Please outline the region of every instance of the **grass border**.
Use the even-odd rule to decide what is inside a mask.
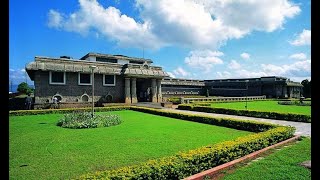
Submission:
[[[185,152],[180,152],[174,155],[152,160],[134,165],[119,168],[111,170],[93,172],[81,175],[75,179],[181,179],[231,161],[242,157],[256,151],[277,143],[292,137],[294,133],[295,129],[294,127],[284,126],[252,121],[239,120],[230,118],[219,118],[202,115],[194,115],[187,113],[180,113],[157,109],[132,106],[119,106],[117,107],[108,107],[96,108],[96,112],[104,111],[121,110],[128,109],[153,114],[181,119],[191,121],[209,124],[250,131],[258,133],[238,138],[232,141],[226,141],[217,144],[204,146],[196,149]],[[12,111],[8,113],[11,115],[29,115],[53,113],[62,113],[74,111],[80,109],[57,109],[53,110],[34,110]],[[80,110],[90,111],[90,108],[81,108]]]
[[[218,108],[210,107],[205,105],[189,104],[180,104],[179,106],[178,104],[178,109],[183,110],[195,111],[202,112],[212,113],[225,114],[232,115],[245,116],[262,118],[273,119],[289,121],[300,122],[311,123],[311,115],[297,114],[291,113],[271,112],[264,111],[248,110],[240,110],[224,108]]]

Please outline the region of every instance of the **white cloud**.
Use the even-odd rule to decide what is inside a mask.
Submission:
[[[228,68],[231,69],[235,69],[233,70],[237,69],[240,69],[241,67],[241,66],[236,60],[232,60],[229,64]]]
[[[62,15],[58,12],[54,10],[50,10],[48,14],[48,27],[55,28],[60,28],[62,24],[63,19]]]
[[[216,73],[218,79],[219,78],[252,78],[264,76],[283,76],[285,77],[299,79],[307,77],[311,77],[311,60],[301,60],[303,61],[298,61],[292,64],[277,65],[271,64],[261,64],[259,68],[257,70],[253,70],[241,69],[235,70],[231,73],[227,71],[221,72],[220,71]]]
[[[168,75],[172,78],[176,78],[176,76],[171,72],[167,72]]]
[[[298,53],[294,54],[291,54],[293,55],[289,56],[290,59],[303,60],[305,60],[307,58],[305,54],[303,53]]]
[[[178,69],[173,70],[174,75],[179,76],[185,77],[190,75],[190,73],[185,70],[181,67],[176,68]]]
[[[27,82],[29,85],[34,83],[32,82],[34,81],[31,81],[24,68],[19,68],[15,69],[11,68],[9,70],[9,82],[13,81],[11,82],[16,85],[21,83],[22,82],[26,82],[26,78],[27,78]]]
[[[224,72],[217,72],[216,75],[217,73],[217,78],[220,79],[227,79],[232,77],[232,74],[231,73],[227,71],[222,71]]]
[[[55,10],[48,11],[48,26],[52,28],[56,28],[79,33],[85,35],[90,32],[97,32],[102,35],[117,42],[117,44],[123,46],[151,48],[156,49],[166,46],[177,45],[197,49],[216,49],[225,43],[228,39],[240,38],[255,30],[270,32],[282,27],[287,18],[291,18],[300,12],[299,6],[291,3],[287,0],[264,0],[260,1],[244,0],[239,1],[227,0],[214,0],[210,1],[206,0],[160,0],[156,1],[142,0],[136,0],[135,4],[137,8],[138,12],[139,21],[120,12],[120,10],[110,6],[105,8],[95,0],[79,0],[79,9],[68,15],[63,15]]]
[[[245,59],[246,60],[250,59],[250,54],[249,54],[245,52],[241,54],[240,53],[241,58]]]
[[[290,43],[291,44],[295,46],[311,45],[311,30],[309,30],[303,29],[303,30],[298,36],[295,40],[291,41],[289,41]]]
[[[76,32],[85,35],[91,31],[95,33],[99,32],[98,33],[116,41],[117,41],[118,45],[127,46],[144,47],[157,48],[163,45],[162,41],[152,34],[150,30],[150,25],[148,22],[142,23],[136,22],[133,18],[129,17],[124,14],[121,14],[120,10],[112,7],[105,8],[95,0],[79,0],[80,8],[79,10],[67,16],[62,17],[60,13],[54,10],[50,10],[49,13],[48,26],[50,27],[63,29],[66,31]]]
[[[189,52],[189,56],[185,58],[185,63],[189,66],[193,68],[199,68],[200,70],[204,70],[205,73],[209,73],[213,66],[217,64],[223,64],[223,60],[222,60],[218,57],[223,56],[223,53],[219,51],[203,50],[194,50],[196,51],[191,51]]]

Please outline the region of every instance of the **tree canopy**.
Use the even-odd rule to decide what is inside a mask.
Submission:
[[[19,84],[17,90],[19,92],[25,94],[29,94],[33,93],[33,89],[30,87],[29,86],[26,82],[23,82]]]

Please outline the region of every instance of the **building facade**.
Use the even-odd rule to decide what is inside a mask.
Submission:
[[[94,102],[106,103],[110,102],[121,103],[119,102],[131,103],[135,103],[139,101],[156,102],[162,101],[161,84],[161,80],[169,75],[159,67],[151,65],[152,61],[148,59],[135,58],[124,56],[93,53],[89,53],[78,60],[67,57],[54,58],[44,57],[35,57],[35,61],[30,63],[26,66],[26,70],[31,80],[34,81],[35,90],[34,94],[35,98],[35,106],[52,102],[53,97],[57,97],[61,103],[80,103],[91,102],[93,98]],[[92,83],[94,80],[94,98],[92,95]]]
[[[34,94],[35,98],[35,108],[40,107],[44,104],[52,103],[53,97],[57,97],[61,103],[84,103],[93,101],[99,103],[126,103],[149,102],[163,102],[163,96],[182,96],[205,95],[208,90],[211,96],[250,96],[265,95],[268,97],[300,97],[302,86],[300,83],[289,81],[287,78],[274,76],[268,77],[241,79],[196,80],[170,78],[166,72],[160,67],[152,65],[153,61],[149,59],[130,57],[119,55],[114,55],[95,53],[89,53],[79,59],[73,59],[67,56],[62,56],[58,58],[44,57],[36,56],[34,61],[27,64],[26,70],[31,80],[34,81],[35,90]],[[92,97],[92,82],[94,85],[94,97]]]

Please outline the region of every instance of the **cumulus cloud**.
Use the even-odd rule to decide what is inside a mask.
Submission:
[[[172,78],[176,78],[176,76],[171,72],[167,72],[168,75]]]
[[[103,35],[108,38],[117,41],[118,45],[126,46],[143,47],[157,48],[163,45],[162,41],[152,34],[150,30],[150,26],[149,22],[140,23],[135,21],[134,19],[126,15],[121,13],[119,9],[112,7],[105,8],[95,0],[79,0],[80,9],[72,14],[67,15],[63,15],[57,11],[51,9],[48,14],[48,25],[49,27],[62,29],[68,31],[79,33],[83,35],[87,35],[91,31]]]
[[[230,74],[228,71],[219,72],[216,73],[218,79],[219,78],[251,78],[265,76],[281,76],[293,78],[298,79],[307,77],[311,78],[311,60],[307,59],[306,60],[298,61],[292,64],[277,65],[271,64],[261,64],[259,68],[257,70],[253,71],[254,70],[240,69],[231,72]]]
[[[189,52],[189,56],[185,58],[185,63],[189,66],[193,68],[199,68],[200,70],[204,70],[205,73],[209,73],[213,66],[217,64],[223,64],[223,60],[219,58],[224,55],[223,53],[219,51],[203,50],[197,50]]]
[[[297,46],[310,45],[311,45],[311,30],[302,29],[304,30],[297,36],[295,40],[291,41],[289,41],[291,45]]]
[[[289,2],[288,0],[264,0],[260,1],[244,0],[237,1],[229,0],[159,0],[155,1],[143,0],[136,0],[135,2],[138,12],[139,21],[133,18],[121,13],[119,9],[110,6],[106,8],[101,5],[97,0],[79,0],[79,9],[69,15],[65,15],[55,10],[48,11],[48,27],[79,33],[85,35],[90,32],[95,31],[104,36],[115,41],[121,46],[142,47],[156,49],[166,46],[177,45],[197,49],[216,49],[225,43],[228,39],[240,38],[253,31],[263,31],[270,32],[282,27],[287,18],[292,18],[300,12],[299,6]]]
[[[291,54],[293,55],[289,56],[290,59],[303,60],[305,60],[307,58],[305,54],[303,53],[298,53],[294,54]]]
[[[250,59],[250,54],[243,52],[245,53],[240,54],[241,58],[244,58],[242,59],[246,60]]]
[[[10,68],[9,71],[9,82],[13,81],[11,82],[16,85],[22,83],[20,82],[25,82],[27,78],[28,85],[29,84],[33,84],[33,82],[31,81],[24,68],[19,68],[13,69],[15,68]]]
[[[235,69],[233,70],[237,69],[240,69],[241,67],[241,66],[236,60],[232,60],[229,64],[228,68],[231,69]]]
[[[173,74],[176,76],[181,76],[179,77],[183,76],[181,77],[186,77],[190,75],[190,73],[185,70],[181,67],[176,68],[178,69],[173,70]]]
[[[50,10],[48,14],[48,27],[55,28],[60,28],[62,24],[63,19],[62,15],[58,12],[54,10]]]

